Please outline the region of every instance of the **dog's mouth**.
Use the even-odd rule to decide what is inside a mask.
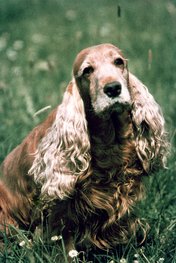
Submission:
[[[130,110],[132,106],[131,103],[127,102],[121,103],[117,102],[111,106],[109,110],[111,113],[115,113],[114,112],[118,114],[119,114],[125,111],[129,111]]]
[[[115,103],[109,107],[105,108],[100,114],[103,118],[111,118],[112,115],[116,115],[118,116],[125,112],[130,112],[132,108],[132,104],[128,102],[121,103],[117,102]]]

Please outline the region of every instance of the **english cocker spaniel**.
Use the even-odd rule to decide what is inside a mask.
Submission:
[[[34,231],[36,227],[41,224],[46,232],[52,236],[62,234],[67,250],[74,249],[74,244],[89,242],[100,248],[113,247],[120,243],[126,243],[140,225],[140,221],[135,217],[132,211],[135,204],[143,195],[143,188],[142,178],[165,164],[167,144],[164,127],[164,119],[159,106],[144,84],[128,71],[127,61],[118,48],[110,44],[102,44],[82,50],[77,56],[73,66],[73,77],[66,90],[62,102],[49,116],[44,122],[39,125],[7,156],[2,165],[2,175],[0,183],[0,223],[1,231],[8,231],[10,225]]]

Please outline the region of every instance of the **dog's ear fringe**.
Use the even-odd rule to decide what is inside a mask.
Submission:
[[[41,195],[55,198],[63,199],[68,197],[72,194],[77,179],[80,174],[86,173],[89,167],[90,159],[90,144],[88,134],[83,102],[81,98],[76,84],[73,79],[69,84],[63,98],[62,104],[58,108],[55,121],[52,126],[48,131],[46,136],[41,141],[38,147],[33,164],[29,172],[29,174],[33,175],[36,182],[42,186],[41,191]]]
[[[129,73],[129,88],[131,95],[133,106],[132,114],[132,118],[136,135],[136,149],[138,156],[141,161],[146,172],[157,169],[162,166],[162,167],[166,167],[166,160],[167,158],[169,145],[167,141],[167,135],[165,131],[165,123],[163,115],[161,110],[159,106],[152,96],[149,92],[147,87],[139,80],[133,74]]]

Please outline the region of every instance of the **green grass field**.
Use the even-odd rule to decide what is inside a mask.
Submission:
[[[176,179],[174,178],[176,170],[175,150],[176,142],[175,136],[176,106],[176,0],[170,0],[123,0],[12,0],[0,0],[0,162],[27,134],[35,125],[43,120],[50,111],[50,108],[38,115],[34,114],[41,109],[48,106],[53,108],[61,101],[63,93],[71,76],[72,64],[77,52],[86,47],[100,43],[109,42],[119,46],[129,61],[129,69],[148,86],[151,92],[161,106],[165,117],[168,134],[172,147],[168,163],[168,170],[157,172],[146,181],[146,188],[147,198],[138,205],[138,214],[147,221],[151,227],[146,240],[142,246],[138,246],[131,240],[127,246],[118,248],[114,252],[89,251],[90,257],[89,262],[124,263],[176,263]],[[11,244],[9,240],[5,238],[5,250],[0,253],[0,263],[10,263],[23,262],[27,263],[64,262],[64,259],[57,259],[57,255],[63,251],[62,239],[60,248],[53,243],[47,244],[36,235],[32,243],[27,240],[26,233],[19,231],[16,240]],[[88,262],[83,257],[82,262]],[[136,253],[138,258],[133,259]],[[24,245],[19,242],[25,241]]]

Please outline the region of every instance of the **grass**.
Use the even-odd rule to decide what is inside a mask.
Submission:
[[[176,263],[176,218],[175,199],[176,195],[175,174],[175,149],[176,141],[175,137],[176,85],[176,76],[175,72],[176,64],[175,26],[176,22],[176,5],[174,0],[143,1],[87,0],[78,1],[60,0],[15,0],[0,0],[0,59],[1,63],[0,72],[0,162],[19,143],[34,126],[45,118],[50,110],[48,106],[54,107],[61,101],[62,95],[71,77],[72,64],[76,54],[83,48],[92,45],[105,42],[113,43],[121,48],[129,61],[129,69],[147,85],[161,106],[163,110],[172,147],[171,154],[168,164],[168,170],[156,173],[146,181],[147,198],[139,204],[138,214],[150,224],[150,230],[146,240],[142,247],[138,247],[132,240],[126,247],[120,247],[115,251],[89,251],[90,260],[94,262],[134,262],[134,255],[138,254],[137,261],[141,263]],[[27,233],[18,231],[13,242],[9,241],[4,235],[6,249],[0,253],[0,262],[28,262],[32,263],[59,262],[58,255],[62,254],[62,250],[52,242],[46,243],[36,235],[31,245],[27,238]],[[45,111],[37,115],[34,113],[47,106]],[[26,241],[25,246],[18,246],[22,239]],[[117,10],[119,5],[121,13]],[[65,261],[60,259],[61,263]]]

